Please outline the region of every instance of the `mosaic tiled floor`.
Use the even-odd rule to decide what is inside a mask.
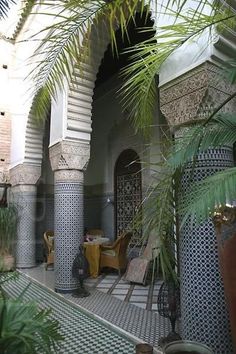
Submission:
[[[156,347],[157,347],[159,338],[168,334],[170,329],[169,321],[164,318],[159,316],[157,312],[153,310],[146,310],[147,307],[151,308],[149,295],[143,294],[143,290],[147,290],[156,296],[158,288],[152,287],[147,288],[128,284],[116,275],[103,275],[95,280],[88,279],[87,283],[87,287],[89,287],[90,297],[77,299],[68,294],[63,296],[68,300],[72,301],[96,316],[110,323],[126,333],[131,335]],[[24,270],[25,274],[52,289],[53,289],[54,277],[53,271],[44,272],[42,268],[38,267],[32,269]],[[132,303],[128,302],[128,299],[134,302]],[[113,296],[109,295],[113,292]]]
[[[64,337],[64,341],[62,343],[60,348],[56,353],[65,354],[113,354],[121,353],[119,354],[135,353],[135,342],[116,331],[112,328],[94,318],[77,307],[68,302],[61,296],[33,282],[24,294],[23,297],[24,300],[33,300],[37,302],[41,308],[49,307],[53,310],[51,316],[59,321],[61,325],[61,333]],[[9,296],[14,298],[21,293],[29,283],[29,279],[24,275],[20,275],[16,281],[12,281],[6,284],[4,288]]]
[[[149,284],[145,286],[136,284],[130,284],[130,282],[125,281],[123,277],[120,277],[116,274],[102,274],[96,279],[88,278],[85,283],[89,287],[96,287],[98,290],[113,296],[123,301],[128,302],[144,309],[148,310],[157,311],[157,297],[161,284],[161,279],[154,284]]]
[[[100,291],[107,294],[111,295],[123,301],[128,302],[142,308],[147,310],[151,310],[157,313],[157,297],[162,281],[158,279],[154,285],[150,284],[145,286],[136,284],[131,284],[123,279],[124,278],[118,276],[117,272],[112,273],[104,273],[97,278],[89,278],[85,281],[85,285],[90,288],[95,288]],[[52,289],[54,289],[54,272],[51,270],[45,271],[45,267],[43,264],[35,268],[24,270],[25,273],[32,277],[36,279],[41,283],[47,286]]]

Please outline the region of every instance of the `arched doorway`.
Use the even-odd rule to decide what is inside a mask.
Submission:
[[[114,181],[115,211],[115,235],[120,235],[123,231],[132,229],[134,217],[141,203],[142,197],[142,185],[141,168],[140,159],[138,155],[135,151],[131,149],[127,149],[122,152],[119,156],[116,162],[115,169],[114,177]],[[136,240],[140,238],[141,229],[135,231],[132,239],[132,243],[136,243]]]

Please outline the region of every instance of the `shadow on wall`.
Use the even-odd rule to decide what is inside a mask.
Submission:
[[[111,241],[114,240],[114,203],[113,205],[114,196],[110,194],[91,195],[91,189],[89,195],[85,192],[84,205],[84,224],[85,228],[89,229],[94,228],[98,228],[103,230],[105,237],[109,237]],[[88,187],[84,190],[88,189]]]

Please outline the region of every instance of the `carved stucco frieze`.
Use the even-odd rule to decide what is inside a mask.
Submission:
[[[77,183],[79,182],[83,184],[84,180],[84,175],[83,171],[77,170],[59,170],[55,171],[55,183],[65,182],[66,181],[67,183],[71,182],[71,183],[75,182]]]
[[[90,154],[90,145],[84,143],[67,141],[63,141],[56,144],[49,148],[49,155],[52,168],[53,171],[62,170],[85,170],[87,166],[89,160]]]
[[[31,165],[29,165],[24,163],[18,165],[14,167],[10,170],[10,182],[12,186],[23,185],[36,185],[41,175],[41,166]]]
[[[170,126],[174,126],[197,119],[203,119],[208,116],[234,92],[235,88],[223,77],[221,69],[211,63],[207,62],[165,85],[160,88],[160,107],[162,112],[165,116]],[[232,108],[236,106],[234,100],[225,106],[223,110],[226,111],[232,111]]]

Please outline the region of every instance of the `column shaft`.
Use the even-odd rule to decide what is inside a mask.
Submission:
[[[232,346],[228,314],[225,302],[224,291],[219,266],[219,259],[217,249],[217,241],[213,224],[210,219],[199,226],[186,224],[180,235],[180,242],[179,246],[180,258],[181,302],[181,313],[182,335],[184,339],[195,340],[208,345],[212,348],[215,354],[232,353]],[[228,148],[221,148],[219,149],[209,149],[207,152],[199,154],[193,176],[190,164],[186,169],[183,178],[183,187],[185,191],[190,177],[196,182],[216,172],[233,166],[233,158],[232,149]]]
[[[17,227],[16,250],[16,266],[19,268],[27,268],[34,267],[36,263],[35,260],[35,226],[36,204],[36,185],[19,185],[12,188],[13,198],[13,202],[17,209],[18,218]]]
[[[84,228],[83,225],[83,172],[76,170],[59,170],[55,172],[55,210],[54,208],[55,213],[54,217],[55,221],[55,290],[59,292],[71,292],[78,287],[77,280],[72,277],[72,267],[73,261],[78,250],[79,246],[83,239]]]

